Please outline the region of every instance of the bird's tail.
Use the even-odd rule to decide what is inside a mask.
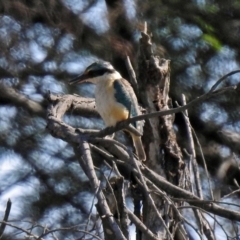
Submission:
[[[137,154],[140,161],[144,161],[146,160],[146,156],[143,146],[141,139],[141,136],[138,136],[131,134],[134,146]]]

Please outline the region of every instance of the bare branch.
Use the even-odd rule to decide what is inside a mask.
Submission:
[[[9,198],[7,204],[6,208],[5,213],[2,224],[1,223],[0,230],[0,238],[1,238],[4,232],[6,226],[5,222],[9,221],[8,220],[9,214],[10,214],[11,206],[12,204],[10,199]]]
[[[155,235],[140,221],[138,217],[136,217],[136,215],[129,210],[127,210],[128,215],[130,219],[136,226],[138,228],[147,236],[149,240],[159,240],[159,238]]]
[[[169,229],[165,223],[161,215],[158,210],[154,201],[151,195],[149,190],[142,173],[137,162],[134,158],[131,158],[132,161],[136,170],[138,173],[138,177],[139,177],[144,190],[144,195],[145,193],[146,198],[151,206],[153,207],[157,215],[160,220],[160,221],[164,227],[168,235],[169,239],[173,239],[172,235],[169,230]]]
[[[56,104],[60,102],[62,102],[63,105],[65,101],[69,103],[71,108],[70,107],[71,112],[77,113],[86,114],[89,116],[99,116],[98,112],[96,111],[95,100],[96,99],[91,98],[87,98],[76,95],[67,95],[69,94],[63,95],[57,95],[51,94],[49,91],[47,98],[51,103],[55,103]]]
[[[32,113],[42,116],[45,116],[45,109],[39,103],[29,99],[29,98],[22,94],[21,94],[14,89],[10,87],[8,87],[2,83],[0,83],[0,94],[1,98],[6,99],[10,101],[17,106],[21,106],[26,108],[26,109]]]
[[[44,239],[39,237],[39,236],[33,234],[29,231],[25,229],[18,226],[12,224],[8,222],[2,221],[0,221],[1,223],[14,228],[20,230],[22,232],[27,234],[28,236],[38,240],[44,240]]]
[[[213,93],[220,84],[222,82],[228,77],[235,74],[240,72],[240,70],[234,70],[236,71],[232,71],[220,78],[211,88],[209,92],[212,92]]]
[[[240,214],[236,211],[235,211],[221,207],[214,203],[206,201],[201,200],[197,197],[189,192],[174,185],[170,183],[160,176],[153,171],[147,168],[140,165],[141,170],[144,175],[151,181],[157,185],[158,187],[174,197],[178,198],[181,197],[184,201],[191,202],[192,205],[198,206],[210,212],[215,214],[229,219],[234,220],[240,221]],[[56,117],[57,113],[54,109],[58,107],[56,106],[49,107],[48,122],[48,127],[50,131],[51,131],[53,135],[68,141],[72,143],[80,143],[79,133],[75,131],[76,129],[62,122]],[[129,157],[126,151],[125,153],[119,148],[115,147],[114,152],[123,156],[118,159],[130,158]],[[129,161],[127,159],[123,163],[122,161],[116,160],[118,163],[123,164],[138,175],[138,171],[134,170],[133,166],[129,165]],[[189,107],[189,103],[181,108],[180,106],[181,111],[187,109],[186,106]],[[193,202],[192,200],[197,200]],[[167,112],[172,111],[168,110]]]
[[[181,196],[182,201],[185,201],[190,203],[195,206],[197,206],[205,210],[215,214],[222,217],[233,220],[240,221],[240,213],[237,211],[232,210],[224,208],[211,201],[208,201],[202,200],[186,190],[180,188],[172,184],[167,181],[162,177],[158,175],[153,171],[149,169],[145,166],[142,170],[142,172],[148,179],[154,183],[161,189],[176,198],[180,197]],[[138,174],[138,173],[135,169],[134,173]]]
[[[132,66],[129,56],[126,56],[126,57],[125,61],[129,76],[130,76],[130,82],[134,90],[137,97],[138,97],[139,93],[138,89],[138,85],[135,72]]]
[[[196,155],[194,143],[190,121],[188,117],[188,112],[186,109],[183,113],[183,116],[186,124],[188,137],[189,141],[190,152],[191,156],[191,161],[190,159],[193,168],[195,180],[196,188],[197,192],[197,196],[202,199],[203,199],[202,187],[200,181],[200,176],[196,159]],[[185,95],[182,94],[182,101],[183,105],[186,105],[186,100]]]
[[[121,230],[115,220],[109,208],[103,193],[101,189],[100,188],[100,183],[98,179],[94,170],[94,166],[92,160],[89,144],[81,138],[79,147],[80,153],[79,164],[80,164],[85,173],[88,177],[93,190],[95,190],[99,189],[96,194],[98,201],[98,205],[101,210],[101,218],[105,219],[109,225],[110,229],[107,229],[107,231],[110,231],[112,236],[115,236],[115,238],[120,240],[124,240],[126,239],[123,234]]]

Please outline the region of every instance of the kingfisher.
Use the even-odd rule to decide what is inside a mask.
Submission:
[[[96,107],[98,112],[105,123],[106,126],[115,126],[119,122],[127,119],[130,117],[134,117],[140,115],[141,113],[136,96],[133,89],[130,84],[127,80],[123,79],[119,72],[115,70],[113,66],[109,62],[101,61],[97,61],[88,66],[82,74],[73,79],[69,81],[70,84],[74,84],[79,83],[88,82],[96,84],[95,95]],[[140,161],[145,161],[146,157],[145,153],[141,139],[141,136],[135,134],[125,129],[123,129],[131,135],[136,152],[137,155]],[[138,130],[138,132],[142,132],[142,122],[140,121],[132,124],[134,128]]]

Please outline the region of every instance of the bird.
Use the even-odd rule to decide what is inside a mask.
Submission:
[[[85,82],[96,84],[95,92],[95,96],[96,108],[104,122],[107,127],[114,126],[119,122],[127,119],[130,117],[134,117],[140,115],[141,113],[138,103],[137,98],[133,89],[129,82],[123,78],[119,72],[115,70],[111,63],[104,61],[97,61],[88,66],[82,74],[70,80],[68,84],[77,84]],[[139,160],[144,162],[146,159],[146,155],[143,146],[141,138],[141,134],[137,134],[132,131],[125,129],[123,129],[130,134]],[[137,121],[130,126],[133,127],[141,133],[143,125],[142,121]]]

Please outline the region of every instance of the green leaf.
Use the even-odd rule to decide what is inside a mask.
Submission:
[[[219,51],[222,47],[222,45],[220,41],[214,36],[209,34],[203,34],[202,36],[202,40],[203,39],[212,46],[215,50]]]

